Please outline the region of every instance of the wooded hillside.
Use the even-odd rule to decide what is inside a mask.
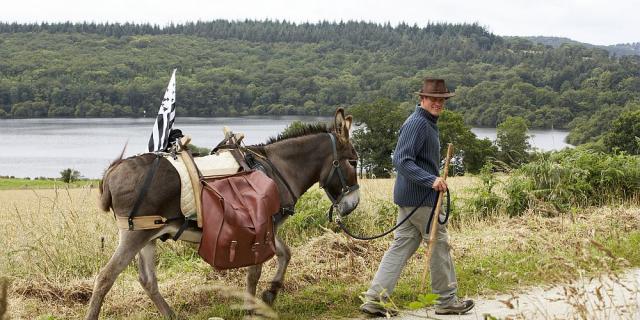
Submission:
[[[330,114],[336,106],[349,106],[383,98],[399,101],[415,101],[414,93],[425,76],[444,77],[457,96],[449,101],[450,108],[463,113],[467,122],[475,126],[494,126],[509,116],[523,116],[533,128],[567,128],[571,122],[584,123],[600,110],[616,113],[637,107],[640,96],[640,56],[611,57],[605,50],[574,45],[563,45],[557,48],[533,43],[523,38],[501,38],[474,24],[431,24],[423,28],[409,25],[392,26],[361,22],[298,24],[276,21],[232,21],[218,20],[160,27],[151,25],[82,23],[38,24],[0,24],[0,117],[135,117],[156,113],[172,68],[177,68],[179,116],[229,116],[253,114]]]

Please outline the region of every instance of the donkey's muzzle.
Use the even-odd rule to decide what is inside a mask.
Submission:
[[[359,189],[355,188],[349,191],[342,196],[340,200],[335,206],[336,209],[340,216],[344,217],[350,213],[355,210],[359,203],[359,198],[360,194]]]

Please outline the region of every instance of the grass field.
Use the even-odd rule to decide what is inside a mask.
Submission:
[[[91,185],[93,186],[97,186],[100,180],[84,180],[76,181],[69,183],[65,183],[61,181],[57,180],[40,179],[36,180],[17,178],[0,178],[0,190],[28,189],[40,189],[63,188],[69,187],[74,188],[82,187]]]
[[[618,203],[607,207],[576,209],[555,218],[544,218],[530,211],[515,219],[498,214],[481,219],[469,214],[456,217],[449,228],[454,259],[458,275],[460,295],[473,297],[508,292],[530,285],[550,284],[584,275],[617,271],[640,263],[640,205],[631,203]],[[9,316],[13,319],[75,319],[84,317],[94,277],[110,256],[117,244],[117,231],[112,214],[97,210],[97,192],[94,184],[78,188],[0,190],[0,276],[9,279]],[[274,307],[281,319],[329,319],[358,317],[359,294],[366,289],[392,236],[367,242],[353,240],[336,231],[324,215],[329,203],[320,190],[314,189],[300,201],[298,213],[279,232],[292,246],[293,255],[284,287]],[[226,319],[240,319],[244,315],[232,306],[242,303],[229,293],[244,289],[244,270],[215,271],[199,258],[196,246],[168,241],[160,244],[157,258],[160,290],[181,318],[205,319],[216,316]],[[360,232],[374,233],[392,226],[396,207],[391,202],[392,180],[360,180],[363,200],[348,222]],[[102,316],[107,319],[156,319],[159,314],[138,283],[133,263],[117,280],[102,309]],[[394,303],[404,307],[418,295],[424,265],[423,255],[420,251],[410,261],[394,294]],[[449,180],[456,208],[461,208],[478,179],[466,177],[456,177]],[[258,290],[264,289],[275,271],[274,260],[266,263]]]

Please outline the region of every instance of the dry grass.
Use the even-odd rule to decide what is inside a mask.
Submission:
[[[9,291],[9,311],[12,318],[33,318],[50,315],[59,318],[81,318],[86,309],[94,277],[116,247],[117,233],[112,215],[100,212],[95,203],[98,194],[94,188],[75,189],[0,191],[0,228],[2,252],[0,259],[0,277],[5,276],[12,282]],[[626,266],[629,262],[608,255],[611,245],[606,242],[600,250],[584,239],[623,237],[634,230],[640,230],[640,211],[636,205],[612,208],[596,208],[550,219],[531,214],[518,218],[497,217],[464,221],[450,228],[451,242],[460,277],[462,294],[491,293],[503,292],[519,285],[567,280],[575,276],[578,269],[586,272],[609,271]],[[352,315],[356,310],[358,294],[368,285],[388,244],[390,237],[370,242],[356,241],[327,229],[323,234],[293,248],[293,256],[282,295],[275,308],[283,319],[293,319],[299,314],[313,314],[320,319]],[[228,308],[239,299],[218,288],[244,288],[244,270],[214,271],[198,257],[194,246],[182,243],[168,242],[160,245],[158,264],[160,289],[178,314],[186,318],[205,319],[214,315],[225,314],[227,318],[239,318],[243,315]],[[158,313],[137,282],[136,269],[131,265],[118,279],[106,300],[103,310],[103,317],[143,319],[158,317]],[[380,208],[387,209],[392,196],[393,180],[362,180],[361,184],[363,199],[355,215],[370,218],[361,220],[365,232],[373,232],[393,225],[393,216],[387,220],[375,218]],[[398,288],[399,299],[410,300],[415,293],[423,262],[421,253],[410,261],[409,270],[420,270],[414,273],[405,272]],[[514,252],[525,252],[519,259],[538,259],[538,261],[520,261],[522,265],[536,265],[530,269],[501,271],[492,267],[502,257]],[[456,177],[449,180],[453,194],[460,198],[465,197],[465,190],[477,183],[476,178]],[[265,266],[259,286],[264,289],[275,272],[275,263],[272,259]],[[339,305],[336,297],[347,301]]]
[[[6,280],[7,279],[1,278],[0,281],[0,320],[5,319],[5,315],[7,314],[8,300],[8,294],[7,292],[8,288],[8,284]]]
[[[35,277],[39,280],[53,282],[66,281],[81,276],[91,276],[105,263],[113,250],[117,239],[112,217],[108,214],[100,213],[96,206],[97,193],[95,189],[84,188],[80,189],[20,190],[0,191],[0,233],[7,242],[3,244],[6,257],[0,265],[1,271],[11,270],[10,276],[24,276]]]

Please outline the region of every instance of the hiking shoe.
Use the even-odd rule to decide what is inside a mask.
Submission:
[[[385,307],[383,304],[378,301],[367,301],[360,306],[360,311],[369,315],[383,317],[393,317],[398,315],[398,311],[394,309]]]
[[[460,315],[466,313],[471,310],[474,306],[473,300],[458,300],[453,303],[445,305],[437,305],[435,308],[435,314],[440,315]]]

